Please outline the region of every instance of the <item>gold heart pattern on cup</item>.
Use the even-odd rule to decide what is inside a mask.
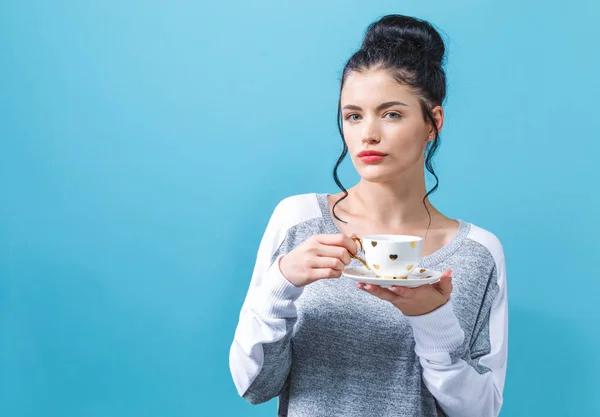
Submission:
[[[351,257],[358,260],[368,269],[370,269],[366,262],[363,259],[356,255],[351,255]],[[352,236],[351,239],[359,243],[360,247],[360,251],[363,251],[362,239],[356,236]],[[393,262],[398,259],[398,254],[390,254],[389,257]],[[416,248],[418,242],[414,241],[410,243],[413,248]],[[373,264],[373,269],[380,270],[380,265]],[[377,241],[371,241],[371,246],[376,247],[378,243]],[[409,265],[406,267],[409,272],[412,268],[413,270],[414,265]],[[401,279],[405,279],[408,277],[390,277],[389,278],[397,279],[397,278]],[[381,278],[381,276],[377,275],[378,278]],[[421,272],[425,272],[422,269]]]

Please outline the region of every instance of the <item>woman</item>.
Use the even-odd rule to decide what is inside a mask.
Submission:
[[[333,175],[342,192],[336,195],[312,194],[287,197],[276,206],[259,247],[256,264],[230,352],[230,367],[238,393],[255,405],[279,396],[279,416],[446,416],[475,417],[498,416],[501,407],[507,356],[507,298],[503,247],[493,234],[467,222],[446,217],[431,204],[427,197],[437,186],[437,178],[431,165],[444,120],[445,76],[442,66],[445,50],[442,38],[428,22],[405,16],[389,15],[370,25],[360,49],[351,57],[342,74],[338,116],[344,148]],[[360,248],[351,237],[355,233],[359,236],[370,234],[409,234],[424,237],[421,267],[445,271],[440,282],[412,289],[358,284],[342,276],[344,267],[361,265],[349,255],[356,255]],[[361,179],[356,185],[346,191],[337,178],[337,167],[348,153]],[[425,167],[436,178],[436,186],[429,192],[425,189]]]

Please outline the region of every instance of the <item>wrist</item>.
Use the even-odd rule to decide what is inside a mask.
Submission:
[[[397,306],[405,316],[410,317],[415,317],[430,314],[434,312],[444,306],[448,303],[450,297],[446,297],[441,304],[436,305],[432,306],[425,306],[421,305],[413,307],[409,307],[403,306],[401,308]]]
[[[275,261],[268,270],[264,282],[261,286],[262,297],[254,304],[254,309],[266,316],[278,318],[288,318],[296,316],[295,301],[299,298],[303,291],[303,287],[298,287],[292,284],[281,272],[279,265],[280,258]]]
[[[418,316],[406,317],[412,329],[415,342],[415,351],[418,356],[432,359],[436,357],[435,353],[440,352],[454,352],[460,348],[464,341],[464,332],[453,310],[453,304],[451,298],[448,302],[429,313]]]
[[[286,271],[287,269],[287,265],[286,261],[287,259],[287,255],[281,255],[276,261],[277,267],[282,277],[286,279],[287,281],[295,286],[299,286],[291,279],[290,279],[289,275]]]
[[[289,272],[288,263],[289,259],[287,255],[281,255],[277,261],[277,266],[280,273],[282,277],[295,287],[301,288],[307,284],[298,281],[298,280],[293,278],[294,274]]]

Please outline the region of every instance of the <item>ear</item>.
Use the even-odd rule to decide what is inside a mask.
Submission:
[[[445,113],[444,115],[444,109],[440,106],[435,106],[431,111],[434,120],[437,128],[439,133],[441,133],[443,126]],[[436,132],[433,126],[430,126],[428,133],[427,143],[435,140]]]

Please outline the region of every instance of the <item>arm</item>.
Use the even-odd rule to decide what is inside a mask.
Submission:
[[[280,204],[274,211],[261,241],[249,289],[241,311],[233,342],[230,351],[230,370],[238,393],[253,404],[265,402],[279,395],[289,374],[291,362],[291,332],[296,319],[295,300],[302,294],[302,287],[293,286],[279,271],[279,257],[272,259],[285,238],[286,228],[282,226],[282,218],[286,217]]]
[[[475,337],[473,346],[489,346],[484,353],[470,352],[464,340],[464,333],[453,310],[451,298],[445,305],[430,313],[422,316],[408,317],[413,330],[416,345],[415,350],[420,359],[425,384],[449,417],[498,417],[503,400],[503,389],[506,370],[508,325],[506,285],[504,259],[503,254],[500,259],[496,259],[495,277],[499,290],[494,296],[488,311],[481,311],[479,316],[488,321],[489,332],[479,332]],[[483,302],[483,306],[490,304]]]
[[[239,394],[253,403],[263,403],[281,394],[290,372],[292,356],[291,341],[292,331],[297,318],[295,302],[302,294],[304,286],[321,279],[337,278],[341,276],[343,268],[351,262],[351,255],[357,252],[356,242],[341,234],[312,234],[301,243],[302,234],[310,233],[312,220],[321,221],[321,210],[313,195],[306,194],[284,199],[277,206],[271,218],[261,241],[251,282],[240,316],[230,353],[230,369]],[[296,227],[301,225],[308,229],[299,234]]]

